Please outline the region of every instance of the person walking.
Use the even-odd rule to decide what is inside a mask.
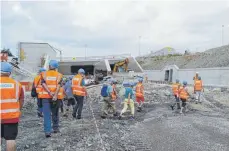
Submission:
[[[16,142],[15,140],[18,134],[18,125],[22,108],[24,103],[24,91],[20,83],[17,81],[11,78],[10,77],[12,71],[12,67],[9,63],[5,62],[1,62],[1,66],[0,85],[1,92],[0,98],[1,96],[0,104],[1,112],[1,140],[3,137],[6,141],[6,151],[16,151]]]

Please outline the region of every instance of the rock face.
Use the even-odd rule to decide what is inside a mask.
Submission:
[[[213,151],[211,150],[226,151],[229,149],[229,129],[228,131],[229,124],[228,120],[229,116],[229,92],[214,91],[214,89],[205,90],[206,92],[203,96],[204,100],[202,104],[195,108],[192,107],[193,102],[188,102],[189,111],[185,114],[180,115],[176,110],[172,111],[168,106],[175,101],[172,94],[170,85],[159,85],[150,83],[145,85],[145,104],[142,112],[135,112],[135,120],[129,120],[129,112],[120,120],[111,115],[106,119],[101,119],[100,117],[102,102],[99,95],[100,91],[100,87],[96,87],[88,90],[90,97],[85,102],[81,120],[73,120],[70,114],[67,118],[60,114],[60,129],[61,133],[53,134],[51,138],[45,138],[43,131],[43,119],[36,117],[36,102],[27,96],[25,102],[25,106],[19,126],[19,133],[17,139],[17,150],[20,151],[79,151],[123,151],[127,150],[134,151],[165,151],[172,150],[181,151],[188,150],[193,151],[200,150]],[[124,106],[120,103],[117,107],[119,112]],[[2,148],[5,149],[5,142],[4,140]],[[202,110],[203,107],[209,110]]]
[[[174,64],[178,66],[178,67],[182,69],[193,68],[201,68],[220,67],[228,67],[229,65],[229,45],[228,45],[220,47],[211,49],[206,51],[202,53],[198,53],[190,55],[176,55],[152,57],[148,57],[140,58],[137,59],[143,69],[148,70],[159,70],[163,68],[168,65],[172,65]]]

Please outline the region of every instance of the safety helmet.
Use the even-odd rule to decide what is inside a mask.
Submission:
[[[201,80],[201,78],[202,77],[198,76],[198,80]]]
[[[140,82],[143,82],[143,78],[138,78],[139,83]]]
[[[60,66],[59,65],[58,61],[54,60],[50,60],[49,65],[52,69],[56,69]]]
[[[187,81],[183,81],[183,85],[187,85]]]
[[[46,69],[44,68],[40,68],[39,71],[39,73],[46,71]]]
[[[176,83],[179,83],[179,79],[176,79]]]
[[[10,64],[7,62],[1,62],[1,73],[11,73],[12,72],[12,68],[11,64]]]
[[[196,72],[196,74],[199,74],[199,72]]]
[[[79,73],[85,74],[85,70],[81,68],[78,70],[78,74]]]

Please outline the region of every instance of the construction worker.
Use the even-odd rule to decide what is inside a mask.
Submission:
[[[184,113],[186,110],[186,103],[188,99],[189,95],[190,96],[188,92],[187,83],[186,81],[183,81],[183,85],[184,86],[180,87],[179,91],[179,95],[180,99],[182,102],[182,106],[180,112],[182,115],[184,109]]]
[[[87,95],[87,91],[86,90],[84,76],[85,78],[85,73],[84,68],[83,70],[82,68],[78,70],[78,74],[73,77],[72,82],[72,89],[74,97],[76,101],[76,104],[74,108],[72,116],[73,116],[73,118],[81,119],[81,113],[82,113],[84,97]],[[77,111],[77,115],[76,117],[76,113]]]
[[[194,84],[197,79],[198,81],[199,73],[199,72],[196,72],[195,76],[193,78],[194,82]]]
[[[197,80],[195,81],[194,86],[194,93],[196,96],[196,105],[198,102],[201,103],[201,99],[200,99],[202,91],[204,92],[203,83],[200,76],[199,76]]]
[[[134,110],[135,110],[134,106],[133,95],[134,95],[133,91],[134,83],[129,83],[125,89],[125,94],[124,107],[121,112],[119,118],[121,119],[123,114],[127,111],[128,106],[130,107],[131,113],[131,117],[129,118],[134,119]]]
[[[104,102],[102,110],[102,114],[101,117],[105,119],[108,114],[108,109],[110,108],[112,111],[114,116],[118,116],[117,115],[116,109],[115,102],[117,98],[116,85],[116,80],[113,79],[109,81],[109,84],[104,84],[101,91],[101,95],[103,98],[103,102]]]
[[[66,95],[64,88],[64,84],[66,83],[62,82],[61,85],[60,90],[58,94],[58,100],[60,103],[61,114],[62,113],[64,113],[64,108],[63,110],[64,105],[63,101]],[[58,114],[58,116],[59,116],[59,115]]]
[[[136,97],[136,100],[138,104],[138,110],[136,111],[141,112],[142,110],[142,106],[144,102],[144,89],[143,82],[143,78],[139,78],[138,81],[137,85],[136,86],[136,92],[135,90],[136,94],[135,93]]]
[[[6,151],[16,151],[16,144],[15,140],[17,136],[18,132],[18,125],[22,107],[23,107],[24,99],[24,91],[20,83],[10,77],[12,71],[12,67],[9,63],[5,62],[1,62],[0,88],[1,93],[0,98],[1,96],[0,102],[0,106],[1,110],[0,115],[1,113],[1,140],[3,137],[6,141]]]
[[[63,76],[62,74],[56,71],[59,65],[58,61],[54,60],[50,60],[49,65],[49,70],[41,74],[41,82],[43,87],[42,91],[39,95],[39,98],[42,98],[42,102],[44,118],[44,130],[46,138],[51,137],[51,115],[52,113],[53,131],[54,133],[58,133],[59,131],[59,120],[55,120],[59,117],[56,117],[56,112],[58,111],[60,102],[58,100],[57,102],[58,96],[58,94],[60,90],[61,84],[63,80],[62,78]]]
[[[37,108],[38,106],[37,110],[37,113],[38,117],[43,117],[42,110],[42,99],[38,97],[39,92],[43,91],[42,90],[41,79],[41,73],[47,70],[44,68],[40,68],[40,69],[37,76],[34,78],[32,89],[31,93],[34,93],[34,89],[36,94],[34,96],[36,97],[37,101]],[[33,98],[33,94],[31,94],[32,96]]]
[[[179,92],[180,84],[178,79],[176,79],[176,83],[173,84],[172,87],[173,94],[175,98],[175,103],[170,106],[172,109],[173,110],[174,110],[174,106],[177,105],[177,109],[182,109],[180,107],[180,103]]]

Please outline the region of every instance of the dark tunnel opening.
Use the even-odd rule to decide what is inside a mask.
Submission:
[[[93,75],[94,73],[94,66],[92,65],[82,65],[80,66],[71,66],[71,73],[73,74],[77,74],[79,69],[82,68],[85,70],[85,74],[88,75],[88,74]]]
[[[113,71],[115,64],[110,64],[111,71]]]

